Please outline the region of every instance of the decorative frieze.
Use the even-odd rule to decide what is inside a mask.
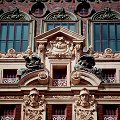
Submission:
[[[105,52],[99,52],[99,53],[92,50],[94,49],[90,48],[88,51],[88,53],[94,57],[95,58],[107,58],[108,60],[114,58],[114,60],[120,58],[120,53],[118,52],[112,52],[112,49],[111,48],[107,48],[103,51]]]
[[[18,99],[22,100],[23,98],[23,96],[0,96],[0,100],[12,100],[10,99],[15,100],[13,99],[17,100],[16,99],[20,100]]]

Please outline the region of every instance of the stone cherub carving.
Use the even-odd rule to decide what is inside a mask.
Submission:
[[[43,113],[45,110],[45,102],[44,95],[40,96],[39,93],[39,91],[35,88],[33,88],[30,92],[28,96],[24,96],[24,120],[43,120],[43,116],[44,118]]]
[[[77,119],[75,120],[96,120],[96,115],[95,114],[96,108],[95,103],[95,99],[93,95],[90,95],[89,91],[85,88],[81,90],[80,93],[79,97],[75,102],[75,110],[76,114],[77,118],[76,116]]]

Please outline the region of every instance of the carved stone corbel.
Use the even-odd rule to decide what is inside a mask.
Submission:
[[[93,95],[90,95],[89,91],[85,88],[80,91],[80,95],[78,96],[79,97],[75,96],[76,101],[75,99],[75,107],[74,105],[75,110],[74,108],[76,115],[76,120],[97,120],[97,119],[96,104],[95,99]]]
[[[39,91],[35,88],[34,88],[30,91],[29,95],[25,95],[24,98],[24,107],[23,105],[24,109],[23,108],[24,112],[24,120],[44,120],[45,116],[44,118],[45,104],[45,100],[44,95],[40,96],[39,93]]]

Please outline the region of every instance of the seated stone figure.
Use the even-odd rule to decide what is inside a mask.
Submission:
[[[74,68],[76,70],[84,70],[90,72],[94,74],[100,78],[102,78],[102,70],[93,66],[95,66],[95,61],[94,57],[93,57],[89,55],[83,55],[83,57],[82,55],[76,64]]]
[[[75,66],[75,70],[77,70],[85,68],[92,69],[93,67],[94,65],[95,67],[95,61],[93,57],[88,55],[83,55],[83,57],[82,55]]]
[[[28,48],[26,52],[24,53],[27,53],[23,56],[24,60],[25,58],[26,64],[25,66],[28,68],[22,68],[17,71],[17,76],[20,80],[20,78],[24,73],[27,73],[35,70],[42,69],[43,68],[43,64],[41,62],[41,58],[36,55],[34,55],[31,49],[32,48]]]

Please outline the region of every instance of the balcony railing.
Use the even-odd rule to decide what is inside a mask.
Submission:
[[[67,86],[67,80],[65,79],[53,79],[52,82],[52,86]]]
[[[66,115],[52,115],[52,120],[66,120]]]
[[[102,76],[104,82],[107,83],[116,83],[116,79],[114,75],[115,74],[104,74],[106,75]]]
[[[1,116],[1,119],[0,120],[14,120],[14,116],[13,115],[9,115],[7,116]]]
[[[2,81],[2,83],[7,84],[14,84],[18,82],[16,78],[3,78]]]
[[[104,120],[117,120],[117,116],[115,115],[104,115]]]

